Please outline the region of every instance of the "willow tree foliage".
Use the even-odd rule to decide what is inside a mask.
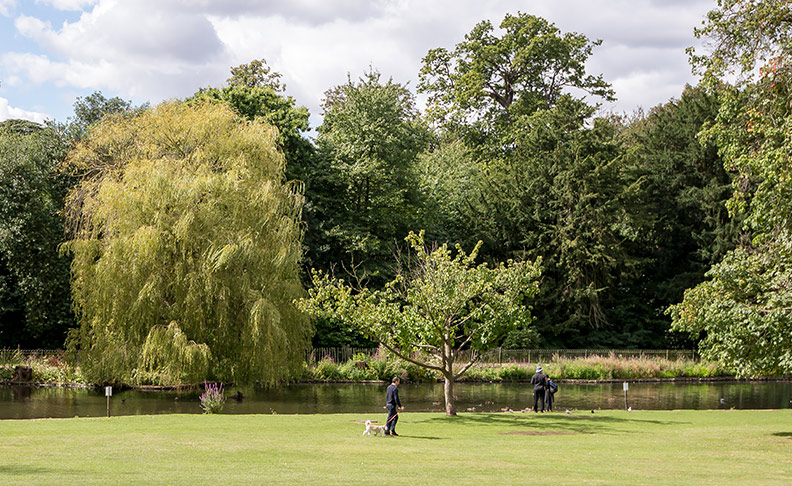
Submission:
[[[700,345],[702,354],[732,365],[739,375],[792,374],[792,288],[789,271],[792,263],[792,100],[792,4],[784,0],[720,0],[717,8],[709,13],[705,25],[695,32],[708,39],[710,50],[702,54],[691,52],[692,63],[703,75],[706,83],[722,90],[722,103],[717,120],[703,135],[714,140],[719,147],[726,169],[736,172],[730,209],[745,216],[745,228],[754,237],[751,243],[728,254],[708,272],[709,280],[686,292],[683,302],[671,308],[674,328],[705,336]]]
[[[89,137],[70,153],[67,167],[83,179],[68,197],[68,222],[74,238],[65,245],[72,254],[73,297],[80,325],[70,333],[70,347],[77,352],[86,377],[93,382],[152,383],[190,383],[206,378],[226,381],[271,383],[291,377],[302,361],[309,332],[308,323],[292,302],[303,294],[299,278],[302,197],[297,188],[284,179],[284,156],[276,150],[274,129],[262,123],[243,121],[226,106],[208,103],[166,103],[132,118],[106,117],[90,131]]]
[[[307,108],[297,105],[295,99],[285,94],[285,86],[280,80],[281,74],[271,69],[263,58],[231,68],[231,77],[227,79],[226,86],[219,88],[210,87],[201,89],[193,96],[192,100],[210,100],[226,103],[238,114],[246,119],[262,121],[275,127],[278,131],[277,141],[286,158],[286,172],[289,179],[305,180],[305,171],[309,169],[313,152],[313,147],[303,134],[309,129],[309,113]]]
[[[530,322],[529,300],[538,291],[539,263],[510,261],[493,267],[475,263],[479,246],[467,255],[457,244],[455,256],[446,244],[431,250],[424,245],[424,232],[417,235],[411,232],[406,239],[414,252],[414,258],[382,290],[356,289],[343,281],[322,273],[315,273],[309,297],[298,302],[302,309],[316,317],[329,317],[354,325],[398,356],[419,366],[438,371],[445,380],[444,390],[447,415],[456,415],[454,383],[476,362],[483,352],[497,345],[505,333],[517,326],[526,327]],[[470,358],[460,363],[461,350],[469,350]]]

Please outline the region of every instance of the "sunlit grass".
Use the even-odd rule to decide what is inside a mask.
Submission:
[[[543,414],[467,414],[452,418],[437,414],[403,412],[398,427],[401,438],[360,437],[364,427],[358,420],[370,419],[384,420],[384,415],[170,415],[18,421],[0,421],[0,476],[2,484],[300,484],[522,484],[544,478],[541,483],[554,485],[603,484],[657,485],[742,484],[792,484],[792,410],[773,411],[663,411],[641,412],[608,411]]]

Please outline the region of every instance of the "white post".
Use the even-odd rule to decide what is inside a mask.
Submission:
[[[629,386],[628,382],[623,382],[623,388],[625,400],[625,410],[628,410],[628,392]]]
[[[112,395],[112,386],[106,386],[105,389],[105,393],[107,401],[107,416],[109,419],[110,415],[110,398]]]

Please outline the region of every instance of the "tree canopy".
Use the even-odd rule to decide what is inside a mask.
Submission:
[[[586,61],[600,41],[591,41],[583,35],[575,33],[562,33],[555,25],[540,17],[519,13],[515,16],[507,14],[500,25],[503,35],[497,36],[490,21],[478,23],[453,50],[438,48],[430,50],[424,58],[420,76],[419,90],[428,94],[429,116],[442,125],[460,130],[468,136],[475,145],[498,151],[504,145],[508,145],[513,133],[507,129],[518,117],[554,107],[562,96],[569,96],[569,89],[613,100],[613,89],[601,77],[586,73]]]
[[[80,326],[70,333],[70,348],[78,353],[84,374],[94,382],[149,383],[168,384],[197,382],[206,378],[243,383],[255,382],[272,383],[292,376],[299,367],[310,334],[307,322],[291,301],[304,293],[299,279],[301,194],[284,179],[284,158],[275,148],[276,131],[266,124],[242,120],[222,105],[165,103],[132,118],[105,117],[91,130],[88,138],[69,154],[68,169],[82,178],[69,195],[67,213],[74,238],[65,245],[72,255],[73,295]]]
[[[439,371],[445,379],[446,413],[456,415],[453,390],[454,383],[475,363],[483,352],[495,346],[510,329],[519,326],[525,327],[531,322],[530,299],[538,291],[539,263],[509,261],[493,267],[475,263],[478,246],[468,255],[457,244],[455,257],[445,244],[432,250],[425,246],[423,231],[417,235],[411,232],[406,239],[414,252],[414,258],[403,266],[397,276],[382,289],[354,288],[344,281],[322,273],[315,273],[309,296],[298,303],[301,309],[315,316],[326,316],[349,323],[378,341],[393,353],[419,366]],[[470,357],[461,366],[457,366],[461,350],[470,350]]]
[[[55,348],[62,346],[67,330],[74,322],[69,295],[69,259],[58,252],[58,247],[64,238],[63,219],[60,213],[69,182],[57,172],[68,147],[65,136],[55,128],[21,120],[0,121],[0,347]]]
[[[691,53],[692,62],[703,74],[708,87],[720,89],[722,103],[717,120],[703,135],[717,143],[727,169],[735,172],[730,210],[745,217],[744,229],[752,235],[752,241],[729,253],[707,273],[709,280],[686,292],[684,301],[670,309],[675,329],[704,336],[699,346],[704,355],[734,365],[740,375],[792,374],[792,288],[789,284],[788,270],[792,264],[792,196],[792,171],[790,161],[792,150],[792,79],[789,61],[792,50],[792,4],[785,1],[720,0],[697,35],[710,39],[711,51],[705,54]]]
[[[359,273],[366,278],[374,278],[383,284],[390,276],[386,262],[391,258],[397,241],[406,233],[415,219],[418,206],[417,179],[415,173],[415,160],[428,141],[426,130],[420,123],[413,95],[405,86],[390,79],[383,83],[379,73],[373,70],[355,81],[350,79],[344,84],[327,91],[323,102],[324,118],[317,139],[319,165],[315,175],[307,180],[308,192],[313,198],[313,210],[321,215],[321,226],[309,228],[308,242],[323,254],[311,254],[314,266],[327,270],[334,264],[350,269],[357,264]]]
[[[603,114],[599,102],[613,99],[614,91],[602,75],[588,71],[600,42],[579,33],[565,33],[546,19],[523,13],[505,15],[500,23],[481,21],[457,44],[430,50],[423,59],[417,90],[428,102],[422,113],[412,88],[372,69],[326,90],[320,127],[311,133],[308,110],[288,95],[281,75],[261,58],[233,67],[224,86],[202,88],[189,99],[151,109],[97,93],[76,99],[74,117],[65,124],[6,121],[0,129],[0,345],[57,346],[72,316],[64,289],[66,269],[72,257],[72,292],[79,325],[69,340],[92,380],[170,383],[208,378],[272,382],[290,377],[309,338],[318,346],[370,346],[380,339],[412,359],[413,344],[397,341],[399,327],[417,332],[416,322],[393,317],[392,335],[363,326],[351,315],[376,295],[391,314],[417,304],[407,289],[422,286],[418,267],[401,263],[403,235],[423,228],[421,250],[410,240],[415,265],[421,258],[456,261],[450,242],[469,249],[493,271],[509,260],[542,262],[539,290],[530,285],[530,319],[517,319],[487,336],[487,344],[520,347],[690,347],[700,342],[702,355],[719,359],[746,375],[789,373],[792,296],[787,284],[792,214],[790,65],[792,5],[784,0],[720,0],[696,33],[705,40],[702,49],[690,49],[691,62],[703,81],[663,104],[630,114]],[[328,284],[311,280],[312,270],[337,275],[362,291],[349,293],[349,313],[314,312],[313,333],[293,303],[305,286]],[[68,149],[75,145],[63,172],[57,171]],[[65,227],[72,239],[58,255]],[[442,367],[442,356],[426,364]]]

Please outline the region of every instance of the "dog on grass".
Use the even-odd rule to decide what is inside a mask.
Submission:
[[[385,425],[378,425],[374,424],[368,419],[365,423],[365,430],[362,435],[367,435],[371,436],[372,431],[376,437],[378,435],[383,436],[385,429]]]

